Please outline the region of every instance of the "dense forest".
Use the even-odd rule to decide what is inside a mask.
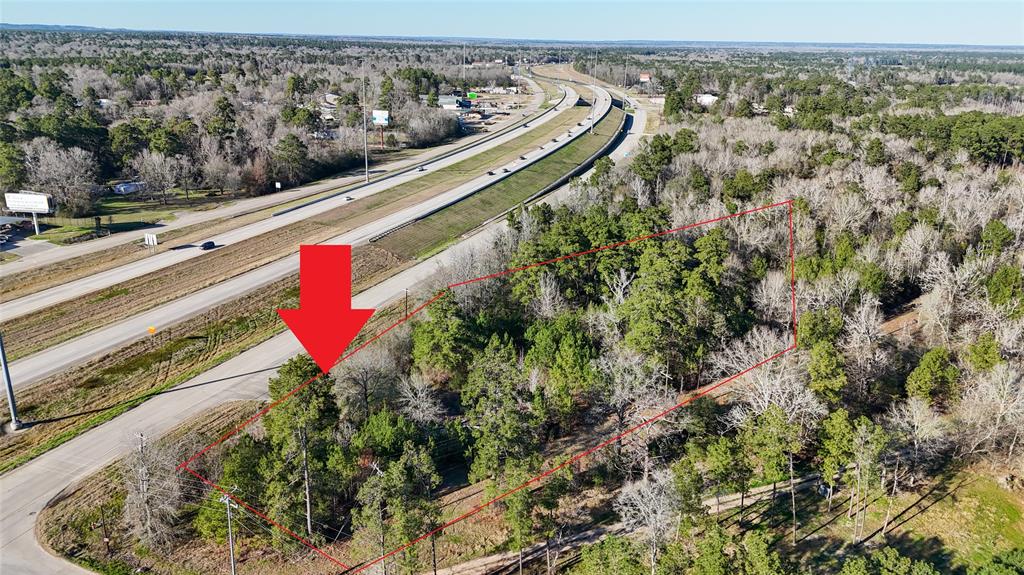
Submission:
[[[438,95],[473,86],[509,85],[509,68],[494,49],[476,48],[465,57],[502,61],[490,67],[462,67],[462,47],[435,46],[413,51],[400,45],[317,41],[295,38],[166,34],[83,34],[3,31],[0,35],[0,187],[4,192],[27,188],[51,192],[60,214],[74,216],[88,215],[103,185],[114,180],[145,180],[151,194],[159,196],[171,188],[240,191],[248,195],[272,192],[275,180],[289,186],[332,174],[363,161],[362,118],[372,108],[390,110],[394,142],[417,147],[429,146],[458,134],[461,128],[454,114],[429,105]],[[322,105],[330,92],[333,104]]]
[[[985,479],[1018,505],[1024,485],[1024,119],[1024,60],[1012,54],[758,52],[696,49],[631,53],[625,49],[575,61],[575,68],[615,84],[639,69],[654,70],[654,86],[632,88],[637,99],[663,94],[663,127],[619,165],[603,158],[561,203],[526,206],[510,215],[487,249],[466,250],[434,280],[441,297],[414,319],[323,375],[305,355],[290,360],[270,383],[270,401],[287,398],[255,424],[194,462],[194,468],[302,538],[354,563],[381,557],[376,573],[422,573],[491,551],[518,554],[522,573],[714,575],[795,573],[1004,575],[1024,572],[1024,543],[992,525],[950,525],[926,541],[901,533],[905,502],[944,492],[961,473]],[[70,92],[107,78],[110,93],[143,89],[147,97],[168,99],[165,117],[123,120],[96,142],[123,142],[116,127],[139,122],[139,145],[107,149],[111,170],[169,151],[159,147],[190,131],[218,153],[252,145],[226,162],[248,180],[254,147],[274,158],[287,135],[305,143],[283,117],[291,95],[313,93],[334,82],[348,91],[359,63],[334,68],[317,61],[319,45],[311,42],[264,62],[260,45],[235,68],[219,69],[215,59],[166,76],[112,61],[136,72],[90,68],[90,53],[72,57],[79,71],[50,81],[34,59],[10,53],[4,86],[21,85],[26,95],[5,110],[23,115],[6,133],[5,156],[32,158],[39,145],[87,155],[102,174],[102,148],[40,132]],[[109,564],[130,565],[144,555],[223,544],[228,530],[221,493],[173,471],[183,452],[174,445],[125,462],[122,520],[132,536]],[[390,73],[397,95],[452,80],[449,47],[413,52],[381,46],[399,66]],[[441,495],[474,489],[501,500],[467,524],[403,546],[455,516]],[[278,528],[235,535],[283,564],[311,557],[307,548]],[[651,235],[655,237],[449,289],[455,282]],[[611,525],[617,533],[563,552],[572,535]],[[702,390],[796,344],[797,348],[706,395]],[[208,101],[208,111],[174,115],[177,90],[192,94],[182,102]],[[139,472],[161,480],[159,506],[139,491]],[[777,207],[667,234],[661,232],[780,202]],[[565,467],[567,458],[627,430],[629,435]],[[403,73],[412,58],[440,62],[435,73]],[[71,117],[102,117],[88,106],[68,104]],[[525,551],[539,545],[541,559],[523,567]],[[553,467],[559,470],[521,490],[521,484]],[[717,103],[703,107],[693,96],[715,94]],[[958,538],[991,542],[980,552]],[[537,59],[558,57],[556,51],[537,49]],[[235,105],[263,97],[278,104]],[[795,278],[796,332],[790,278]]]

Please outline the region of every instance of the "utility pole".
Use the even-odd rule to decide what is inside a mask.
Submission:
[[[463,45],[462,62],[461,77],[464,89],[465,88],[466,66],[466,45],[464,41]]]
[[[228,538],[230,561],[230,571],[231,575],[236,575],[236,566],[234,542],[233,537],[232,508],[233,504],[231,498],[226,494],[221,497],[221,501],[225,504],[227,517]]]
[[[408,317],[409,313],[408,288],[405,288],[405,316]]]
[[[18,416],[13,386],[9,372],[7,359],[2,337],[0,333],[0,364],[2,364],[2,372],[11,418],[11,422],[10,426],[12,431],[20,430],[23,425]]]
[[[366,107],[366,84],[367,80],[365,66],[365,55],[362,64],[362,108],[364,151],[364,182],[369,183],[368,156],[367,128]]]
[[[106,504],[102,504],[100,507],[100,512],[101,518],[98,526],[102,528],[103,541],[105,545],[106,556],[110,557],[111,553],[110,542],[111,541],[108,529],[108,524],[105,516]]]
[[[148,473],[148,463],[145,456],[145,435],[139,432],[139,467],[138,471],[139,487],[139,491],[145,514],[145,529],[148,535],[152,538],[152,515],[148,489],[149,480]]]

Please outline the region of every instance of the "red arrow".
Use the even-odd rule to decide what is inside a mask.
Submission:
[[[352,309],[351,294],[351,245],[300,245],[300,309],[278,309],[277,312],[322,371],[328,372],[373,314],[375,309]]]

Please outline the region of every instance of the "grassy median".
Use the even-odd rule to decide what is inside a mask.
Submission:
[[[107,288],[64,301],[34,313],[24,315],[1,323],[10,360],[29,355],[125,317],[139,313],[241,274],[296,252],[300,244],[320,243],[402,209],[421,203],[476,177],[483,171],[511,162],[524,152],[560,134],[586,116],[586,108],[580,107],[565,111],[543,125],[501,145],[446,167],[354,202],[327,211],[268,233],[233,244]]]
[[[113,352],[51,377],[19,393],[19,406],[23,419],[39,423],[25,432],[0,436],[0,473],[9,470],[140,404],[155,395],[166,391],[284,330],[275,312],[277,308],[296,307],[298,294],[297,274],[248,294]],[[451,208],[459,208],[448,215],[460,222],[455,227],[433,226],[413,230],[422,247],[446,245],[456,230],[470,229],[516,205],[565,173],[614,136],[621,119],[621,110],[614,108],[597,126],[593,137],[582,138],[544,159],[552,162],[539,169],[547,176],[541,178],[525,171],[479,193],[487,195],[483,203],[462,201]],[[353,252],[353,273],[356,291],[361,291],[414,264],[414,257],[403,258],[379,245],[357,246]],[[404,315],[404,301],[376,313],[362,335],[372,334]],[[456,216],[459,210],[469,210]]]

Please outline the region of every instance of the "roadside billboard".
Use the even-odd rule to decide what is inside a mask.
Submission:
[[[385,110],[372,110],[372,124],[380,126],[389,126],[389,112]]]
[[[651,77],[650,73],[640,73],[639,76],[639,82],[644,83],[648,83],[651,81]]]
[[[7,209],[14,212],[43,213],[50,213],[49,195],[45,194],[27,191],[4,194]]]

